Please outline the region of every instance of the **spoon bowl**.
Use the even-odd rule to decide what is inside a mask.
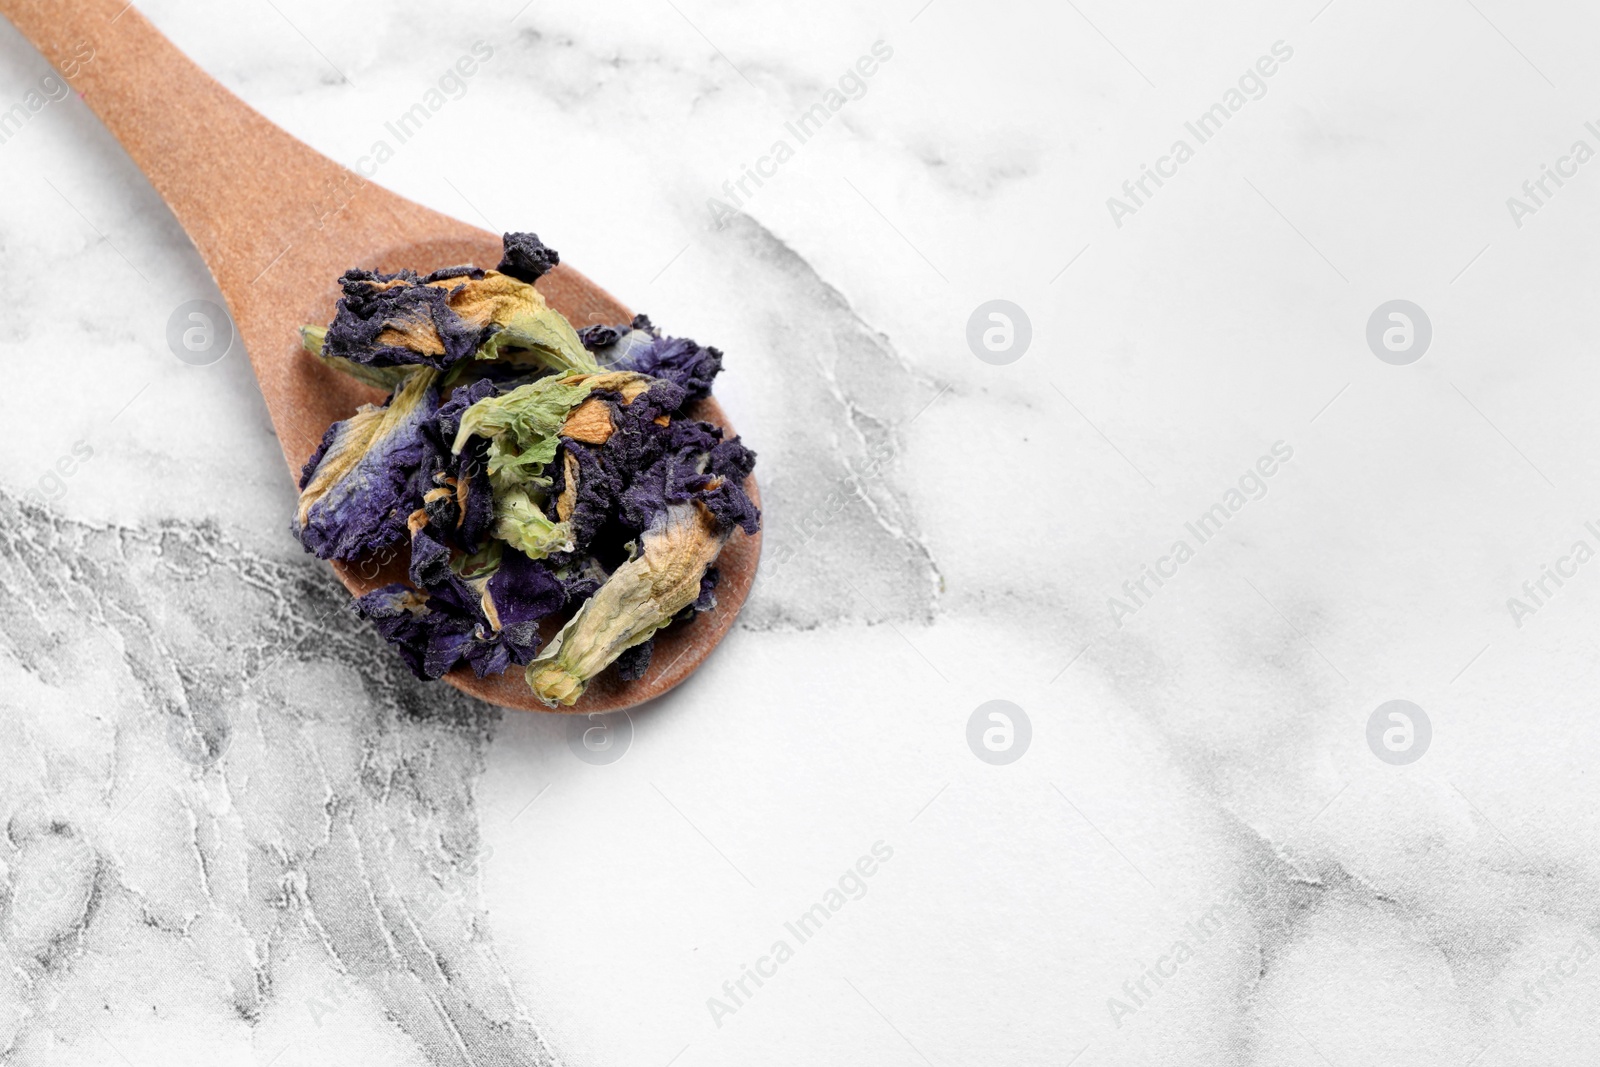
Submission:
[[[426,272],[453,265],[495,266],[501,255],[500,237],[397,196],[339,165],[265,119],[198,68],[125,0],[0,0],[3,14],[58,68],[121,143],[186,229],[216,282],[252,364],[292,478],[297,476],[331,422],[349,417],[360,404],[382,402],[383,394],[304,355],[297,328],[331,321],[339,294],[337,278],[351,267]],[[735,531],[716,562],[722,576],[714,610],[658,633],[651,665],[641,679],[623,683],[609,671],[594,680],[573,708],[550,709],[535,697],[518,668],[481,680],[463,667],[444,677],[452,685],[482,699],[511,708],[593,714],[629,708],[669,690],[694,671],[729,630],[753,583],[761,538]],[[570,266],[560,265],[541,278],[536,287],[576,327],[629,322],[633,315],[622,303]],[[404,553],[390,559],[333,568],[354,595],[405,577]],[[707,398],[689,413],[734,433],[719,405]],[[744,488],[759,507],[759,494],[753,476]]]

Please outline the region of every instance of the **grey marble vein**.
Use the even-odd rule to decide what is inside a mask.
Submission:
[[[473,785],[496,712],[443,687],[418,684],[347,609],[347,596],[321,564],[264,559],[223,535],[215,525],[166,522],[152,528],[87,526],[0,493],[0,632],[8,677],[0,703],[11,739],[0,781],[5,822],[0,920],[12,1012],[2,1037],[12,1063],[44,1062],[52,1040],[95,1050],[94,1023],[71,1006],[117,1005],[133,991],[94,962],[135,949],[152,969],[166,959],[197,972],[191,999],[157,991],[164,1010],[180,1015],[222,1007],[243,1026],[257,1026],[280,991],[285,956],[316,952],[332,973],[357,984],[432,1064],[551,1064],[555,1062],[480,932]],[[302,998],[308,1016],[291,1043],[312,1041],[341,998],[320,992]],[[307,701],[308,687],[342,694],[337,704]],[[55,694],[47,702],[28,695],[42,686]]]

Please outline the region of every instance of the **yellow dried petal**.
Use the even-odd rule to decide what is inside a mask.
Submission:
[[[557,498],[556,507],[558,519],[563,522],[569,521],[574,510],[577,499],[579,468],[575,457],[569,450],[564,457],[564,488]]]
[[[609,408],[602,400],[590,397],[568,415],[560,431],[561,435],[587,444],[596,445],[604,444],[614,431]]]

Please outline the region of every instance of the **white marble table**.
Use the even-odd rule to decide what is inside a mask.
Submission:
[[[500,712],[409,677],[285,530],[293,493],[243,353],[189,367],[167,350],[171,310],[217,291],[178,226],[117,146],[13,30],[0,25],[0,164],[6,448],[0,486],[0,1064],[503,1065],[1519,1065],[1593,1062],[1600,977],[1596,785],[1600,515],[1592,237],[1600,217],[1600,98],[1591,56],[1600,16],[1576,4],[1160,4],[615,2],[604,4],[139,0],[139,8],[226,85],[285,128],[402,194],[492,229],[531,229],[660,325],[727,350],[719,394],[761,459],[768,560],[738,628],[690,683],[613,729],[609,764],[558,718]],[[1000,352],[969,344],[969,318],[993,299],[1022,309],[1032,340]],[[969,721],[991,700],[1011,701],[1009,752],[969,746]],[[437,87],[445,102],[402,144],[389,126]],[[475,44],[491,53],[470,80],[439,81]]]

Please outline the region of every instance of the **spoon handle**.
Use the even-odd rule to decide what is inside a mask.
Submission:
[[[1,11],[70,82],[138,165],[184,226],[225,294],[232,297],[251,285],[285,247],[285,235],[316,224],[364,184],[354,175],[273,125],[196,66],[126,0],[0,0]]]

